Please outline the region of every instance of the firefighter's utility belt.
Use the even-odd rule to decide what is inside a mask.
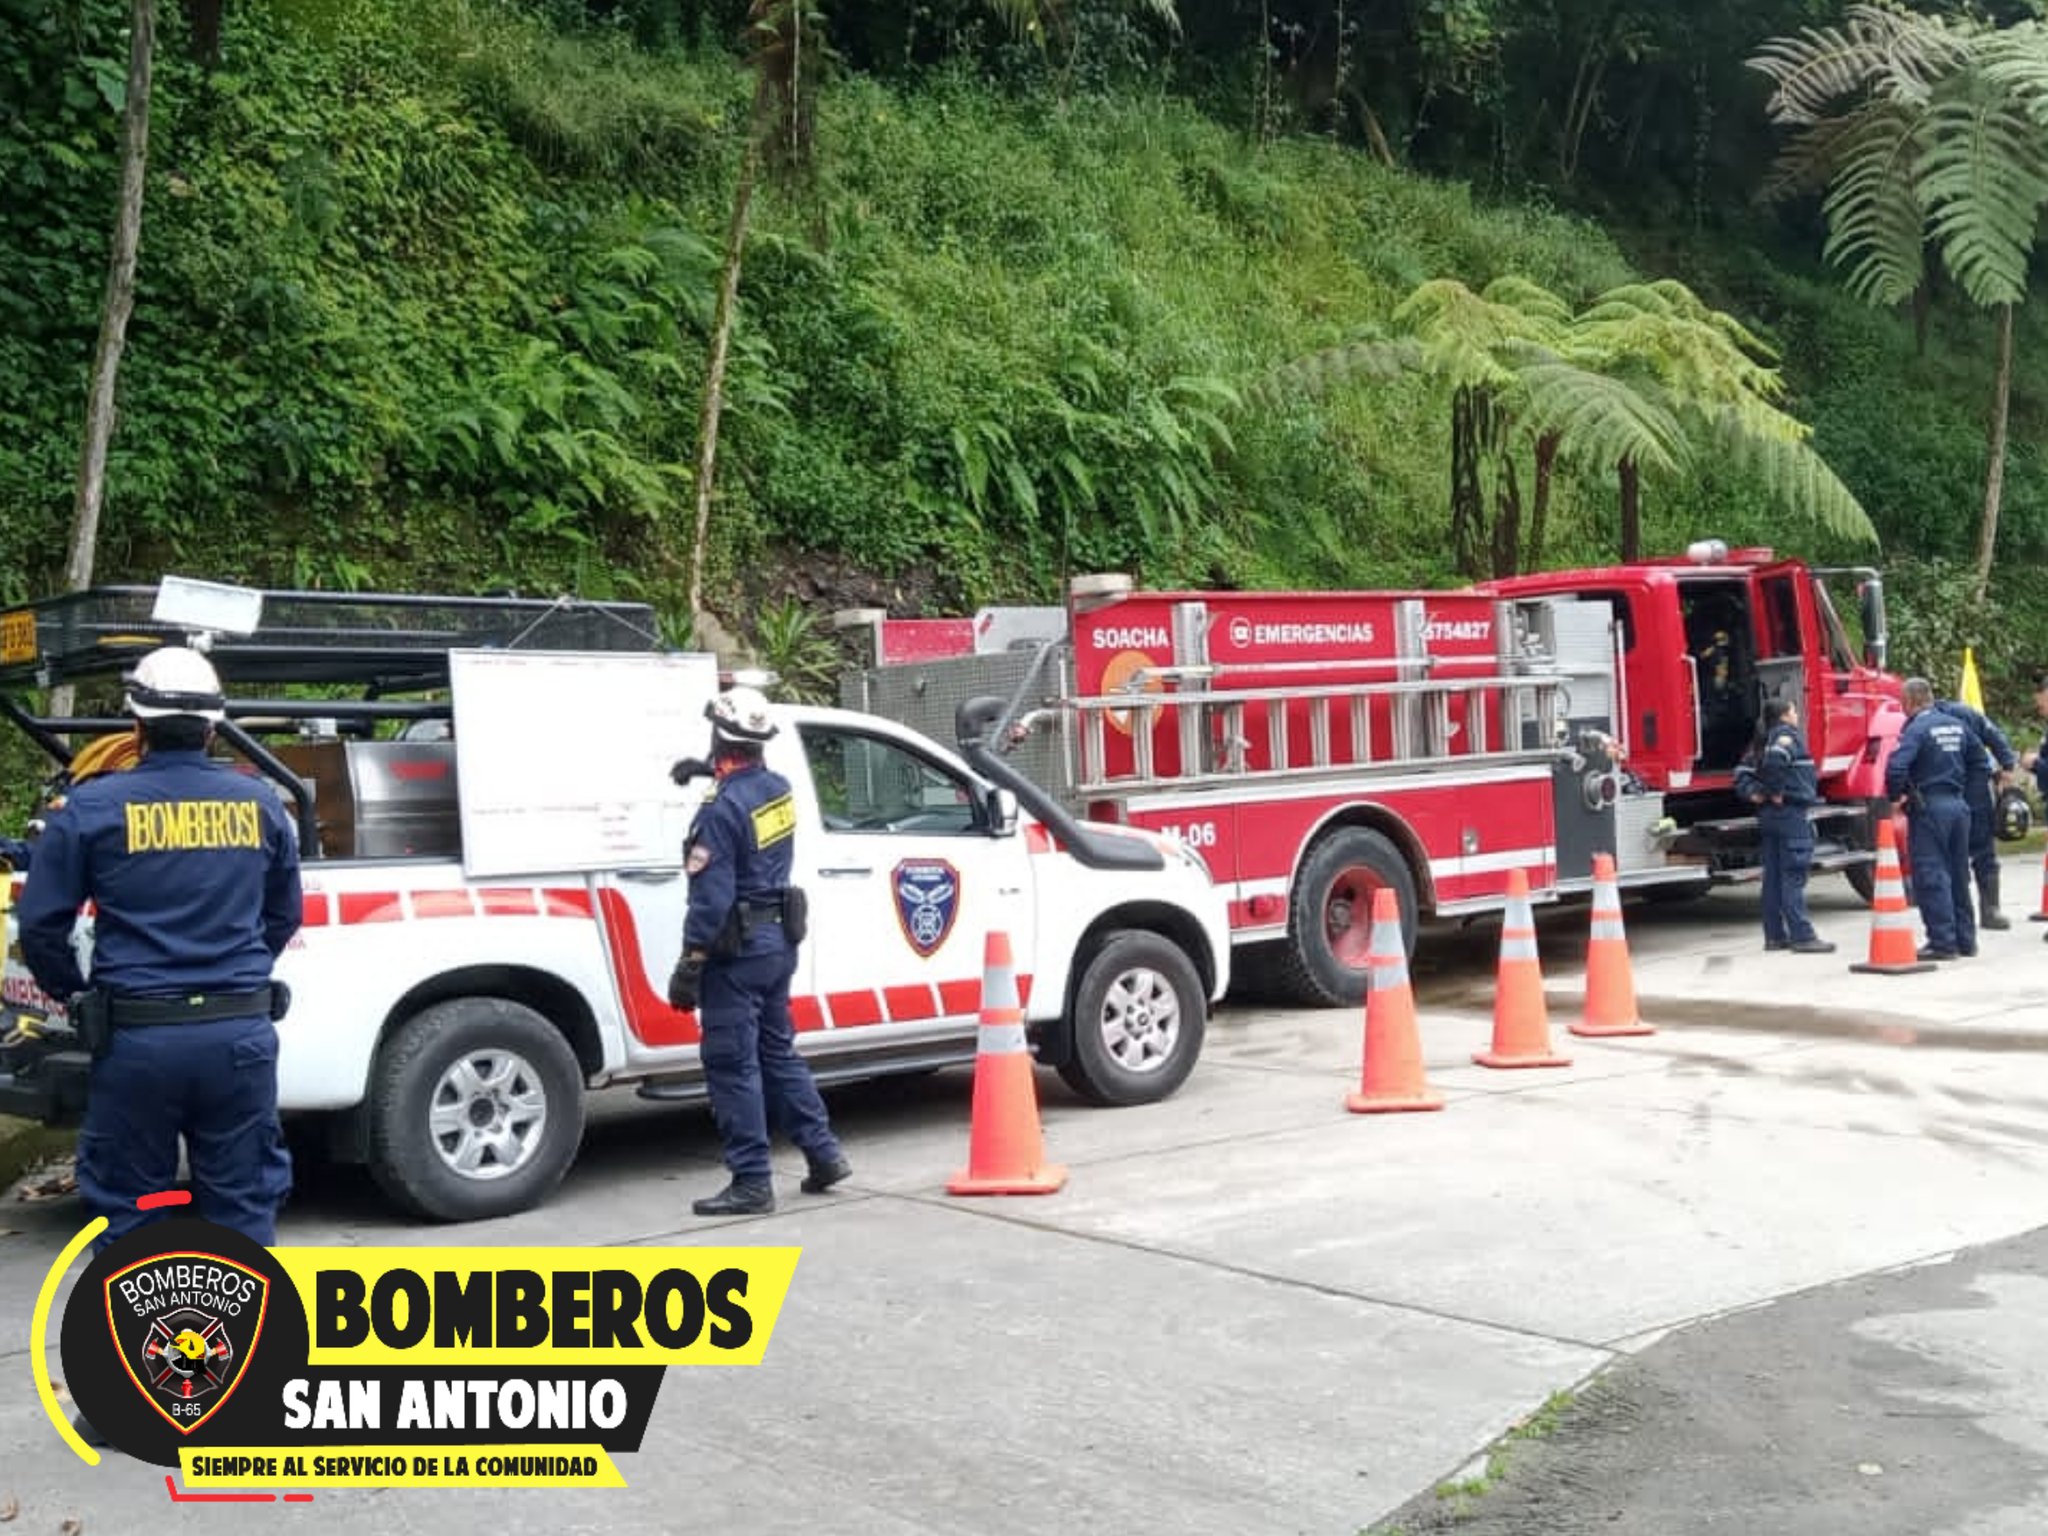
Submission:
[[[764,900],[743,900],[735,902],[725,921],[707,949],[709,958],[732,959],[742,954],[750,937],[763,925],[780,924],[792,949],[801,944],[807,932],[807,895],[800,887],[785,887],[777,896]]]
[[[143,1027],[257,1017],[280,1018],[279,1001],[288,1001],[288,994],[276,984],[249,991],[223,992],[196,992],[176,997],[148,998],[107,995],[106,1004],[110,1024],[114,1027]]]

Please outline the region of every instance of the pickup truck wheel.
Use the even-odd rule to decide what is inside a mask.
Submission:
[[[1381,833],[1354,826],[1335,829],[1314,844],[1295,882],[1290,903],[1290,935],[1276,966],[1278,981],[1292,1000],[1312,1006],[1353,1006],[1363,1003],[1368,990],[1371,907],[1379,889],[1392,889],[1398,902],[1406,956],[1412,960],[1417,934],[1417,898],[1413,876],[1396,846]]]
[[[1205,1032],[1207,1000],[1196,966],[1175,943],[1152,932],[1128,930],[1111,933],[1086,966],[1074,995],[1072,1052],[1058,1070],[1070,1087],[1094,1103],[1123,1106],[1160,1101],[1175,1092],[1191,1072],[1199,1056]]]
[[[567,1042],[546,1018],[521,1003],[475,996],[434,1004],[400,1026],[379,1050],[368,1107],[369,1163],[378,1184],[413,1214],[449,1221],[481,1220],[525,1210],[539,1204],[560,1183],[580,1143],[583,1125],[583,1086],[580,1068]]]

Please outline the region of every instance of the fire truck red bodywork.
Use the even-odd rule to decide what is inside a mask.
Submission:
[[[1511,871],[1522,870],[1539,903],[1589,892],[1595,854],[1616,856],[1621,884],[1689,893],[1757,875],[1754,816],[1732,796],[1732,771],[1767,697],[1792,698],[1807,726],[1826,804],[1816,812],[1816,868],[1845,870],[1867,898],[1884,759],[1899,726],[1898,681],[1882,671],[1882,587],[1874,572],[1858,572],[1871,644],[1857,656],[1817,573],[1796,562],[1711,545],[1682,560],[1527,576],[1456,591],[1312,592],[1151,592],[1099,577],[1077,581],[1062,634],[1049,640],[1064,665],[1060,677],[1028,676],[1017,714],[1060,733],[1060,752],[1040,759],[1039,782],[1088,817],[1167,831],[1200,853],[1231,897],[1232,940],[1270,958],[1305,1001],[1352,1002],[1363,996],[1371,895],[1384,886],[1399,894],[1409,944],[1424,919],[1464,919],[1504,906]],[[856,704],[938,731],[930,712],[964,690],[998,694],[995,656],[924,659],[868,672]],[[883,620],[873,651],[888,654]]]

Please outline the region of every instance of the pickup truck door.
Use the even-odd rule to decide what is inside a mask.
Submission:
[[[819,822],[799,833],[798,871],[810,898],[810,954],[822,1028],[860,1028],[903,1038],[954,1033],[978,1018],[985,938],[992,926],[1007,929],[1024,988],[1033,950],[1032,866],[1023,837],[992,830],[983,788],[976,780],[902,737],[838,722],[806,722],[799,729]]]

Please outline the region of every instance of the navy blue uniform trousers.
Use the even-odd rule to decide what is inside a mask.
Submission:
[[[1972,903],[1969,846],[1970,820],[1967,806],[1960,796],[1939,794],[1926,797],[1922,806],[1909,813],[1909,851],[1914,892],[1931,948],[1962,953],[1974,952],[1977,946],[1974,908]]]
[[[1811,823],[1803,807],[1765,805],[1758,809],[1762,859],[1762,916],[1767,943],[1802,943],[1816,936],[1807,911],[1806,892],[1814,846]]]
[[[103,1247],[160,1214],[135,1210],[136,1199],[177,1185],[181,1134],[189,1157],[194,1214],[234,1230],[267,1247],[275,1243],[275,1213],[291,1186],[291,1165],[277,1118],[277,1030],[267,1016],[195,1023],[116,1028],[106,1053],[92,1067],[87,1108],[77,1143],[76,1175],[88,1216],[105,1216],[110,1226],[94,1246]]]
[[[1968,863],[1978,889],[1989,897],[1999,868],[1999,860],[1995,848],[1992,792],[1988,780],[1979,775],[1971,775],[1972,781],[1965,794],[1969,820],[1968,837]]]
[[[840,1152],[808,1065],[797,1055],[789,1001],[796,951],[784,950],[706,963],[700,982],[701,1059],[713,1114],[722,1135],[728,1169],[734,1179],[765,1180],[771,1177],[770,1132],[779,1129],[813,1162],[829,1159]]]

